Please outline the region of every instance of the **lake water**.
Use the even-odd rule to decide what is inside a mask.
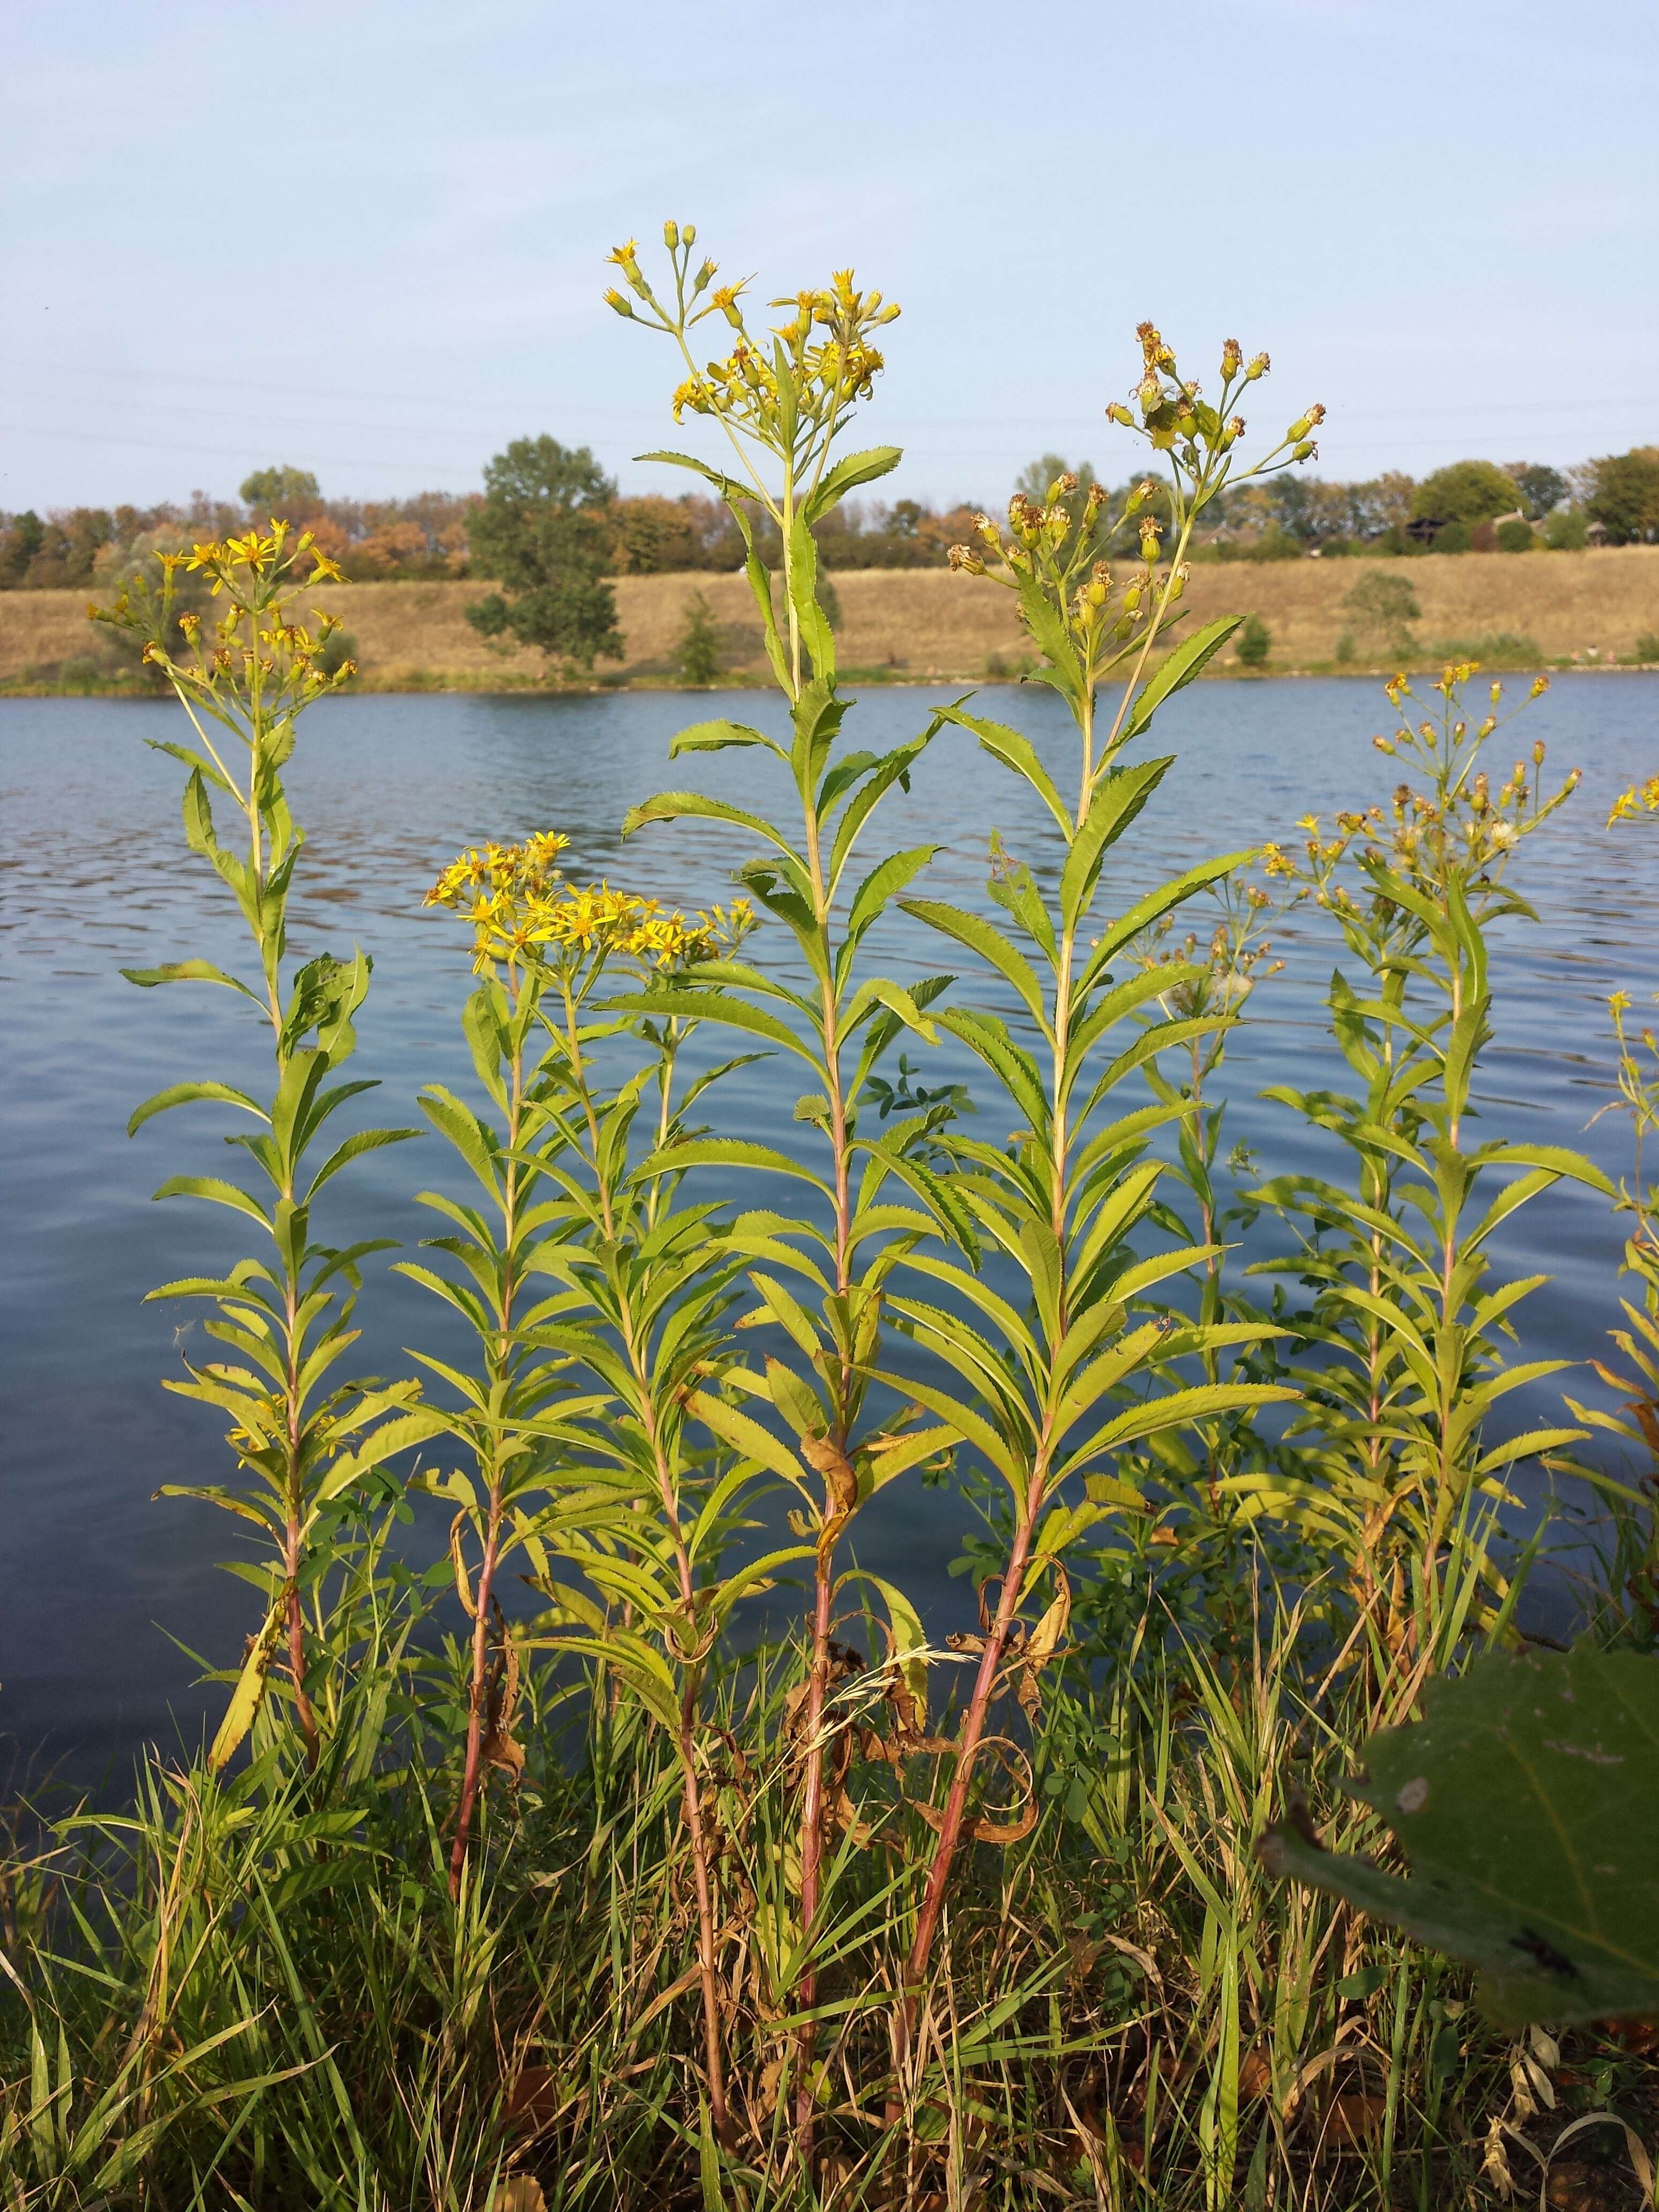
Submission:
[[[215,1171],[216,1115],[205,1108],[158,1118],[130,1141],[124,1125],[136,1102],[186,1074],[264,1083],[260,1027],[228,993],[133,990],[118,969],[198,953],[240,967],[243,952],[218,880],[183,849],[177,814],[181,770],[142,740],[186,734],[179,709],[163,703],[0,701],[0,1103],[5,1261],[0,1267],[0,1731],[27,1748],[46,1741],[88,1772],[146,1735],[194,1735],[204,1705],[185,1644],[222,1664],[240,1650],[252,1593],[216,1570],[226,1523],[208,1508],[150,1500],[158,1483],[224,1480],[229,1469],[214,1415],[159,1388],[201,1332],[183,1308],[140,1304],[152,1284],[211,1267],[243,1248],[214,1209],[149,1198],[167,1174]],[[740,848],[703,824],[652,830],[620,852],[616,828],[630,803],[672,781],[756,799],[753,755],[665,763],[673,730],[713,712],[765,720],[762,701],[636,694],[577,698],[368,697],[328,702],[307,718],[289,787],[309,836],[292,915],[295,952],[364,945],[377,963],[354,1073],[380,1077],[372,1118],[409,1123],[422,1082],[471,1082],[455,1018],[469,980],[463,928],[419,903],[439,865],[469,842],[557,826],[574,840],[568,864],[691,906],[725,896]],[[1546,737],[1553,770],[1582,765],[1585,786],[1551,830],[1523,850],[1516,877],[1541,919],[1502,934],[1494,965],[1498,1032],[1481,1093],[1490,1133],[1580,1146],[1616,1176],[1627,1167],[1626,1127],[1614,1115],[1587,1127],[1613,1091],[1605,997],[1659,988],[1659,846],[1640,829],[1603,832],[1613,794],[1659,768],[1659,677],[1634,674],[1565,678],[1516,726],[1517,750]],[[1164,710],[1158,735],[1182,758],[1124,852],[1118,879],[1127,894],[1215,852],[1286,834],[1297,816],[1383,798],[1395,778],[1369,743],[1389,711],[1370,682],[1202,684]],[[1298,1125],[1256,1096],[1267,1083],[1337,1077],[1317,1005],[1333,960],[1316,917],[1297,918],[1275,939],[1288,968],[1259,992],[1228,1059],[1229,1141],[1243,1137],[1270,1170],[1306,1161]],[[1527,1348],[1583,1361],[1617,1317],[1620,1230],[1601,1203],[1561,1188],[1527,1211],[1498,1263],[1555,1279],[1527,1307]],[[893,842],[942,842],[928,887],[960,902],[981,901],[988,825],[1036,862],[1043,826],[963,732],[944,735],[887,819]],[[865,1564],[896,1571],[948,1627],[963,1592],[945,1580],[953,1516],[947,1499],[914,1486],[860,1528]],[[413,1243],[428,1226],[410,1194],[447,1172],[435,1142],[376,1154],[337,1184],[330,1238],[380,1233]],[[362,1299],[365,1370],[407,1372],[401,1346],[442,1344],[432,1303],[398,1278],[378,1275]],[[744,1071],[725,1091],[724,1125],[793,1142],[794,1076],[772,1061]],[[991,691],[984,710],[1020,724],[1068,783],[1071,728],[1052,696],[1033,687]],[[940,691],[882,688],[865,697],[848,726],[855,743],[880,747],[917,730]],[[872,945],[902,975],[946,963],[903,922]],[[1548,1389],[1516,1417],[1553,1416]],[[782,957],[772,931],[757,954]]]

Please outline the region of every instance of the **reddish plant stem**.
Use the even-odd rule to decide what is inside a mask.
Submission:
[[[921,1994],[963,1825],[976,1753],[983,1736],[998,1679],[1016,1620],[1024,1577],[1047,1480],[1046,1451],[1034,1473],[1012,1547],[997,1608],[988,1634],[958,1739],[957,1763],[906,1966],[905,1993],[897,2016],[895,2057],[896,2075],[901,2075],[913,2048]],[[897,2117],[894,2104],[889,2103],[889,2119]]]
[[[825,1824],[823,1717],[829,1685],[835,1568],[833,1527],[839,1523],[836,1503],[832,1492],[825,1497],[827,1542],[821,1540],[816,1561],[811,1617],[811,1644],[804,1723],[805,1756],[800,1832],[802,1939],[808,1942],[819,1910]],[[834,987],[827,981],[823,987],[823,1035],[834,1177],[837,1292],[845,1299],[851,1279],[851,1206],[846,1103],[840,1066],[838,1007]],[[810,2160],[813,2146],[815,2106],[812,2079],[816,2059],[817,2025],[811,2018],[803,2021],[797,2037],[796,2142],[803,2160]],[[828,911],[816,822],[809,810],[807,832],[809,861],[827,949]],[[841,1364],[841,1392],[831,1439],[838,1449],[845,1451],[854,1376],[845,1351]],[[798,1986],[798,2003],[809,2014],[817,2000],[817,1972],[809,1958]],[[850,1330],[854,1322],[849,1305],[843,1324]]]
[[[489,1522],[477,1595],[477,1609],[473,1627],[467,1735],[462,1783],[451,1850],[448,1885],[452,1902],[459,1899],[482,1771],[483,1728],[487,1697],[489,1622],[496,1562],[500,1512],[500,1488],[491,1486]]]
[[[698,1920],[698,1967],[703,2015],[705,2056],[710,2124],[716,2139],[727,2151],[737,2147],[726,2088],[718,1976],[717,1941],[711,1850],[696,1771],[697,1710],[701,1676],[700,1662],[684,1658],[678,1748],[683,1770],[683,1813],[692,1856]],[[619,1332],[638,1394],[637,1408],[651,1456],[660,1504],[672,1543],[688,1632],[696,1631],[696,1582],[676,1496],[673,1470],[657,1414],[647,1346],[642,1342],[632,1299],[623,1281],[618,1287]],[[612,1191],[601,1167],[601,1132],[583,1069],[577,1007],[567,981],[562,989],[566,1019],[564,1042],[570,1079],[580,1100],[588,1133],[604,1233],[608,1242],[616,1242],[617,1228]],[[667,1127],[668,1096],[665,1080],[659,1130]]]

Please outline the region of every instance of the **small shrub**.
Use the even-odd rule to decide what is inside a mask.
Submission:
[[[1271,652],[1272,641],[1270,633],[1260,617],[1254,613],[1249,616],[1238,636],[1236,650],[1237,659],[1242,665],[1249,668],[1260,668],[1267,664]]]
[[[1569,507],[1552,514],[1544,523],[1543,533],[1545,543],[1550,550],[1576,550],[1584,549],[1588,543],[1588,519],[1582,510]]]
[[[1461,554],[1471,550],[1472,533],[1470,526],[1461,520],[1454,520],[1444,524],[1435,532],[1432,549],[1437,553]]]
[[[695,591],[687,602],[686,617],[678,643],[680,672],[688,684],[696,686],[714,684],[721,672],[720,634],[703,592]]]
[[[988,678],[1005,678],[1009,672],[1005,656],[1000,652],[994,651],[986,657],[985,672]]]
[[[1510,518],[1497,524],[1494,533],[1497,549],[1506,553],[1524,553],[1534,549],[1536,536],[1530,524],[1518,518]]]
[[[59,687],[64,690],[73,693],[85,693],[100,687],[111,678],[112,671],[94,654],[88,653],[68,657],[60,665],[58,672]]]
[[[1334,659],[1338,664],[1346,665],[1353,662],[1356,657],[1356,642],[1352,631],[1344,631],[1337,640],[1334,650]]]
[[[355,635],[342,629],[335,629],[323,640],[313,658],[322,675],[343,684],[349,682],[358,672],[358,645]]]
[[[1343,608],[1361,631],[1389,656],[1398,659],[1416,650],[1409,624],[1420,617],[1421,611],[1414,592],[1407,579],[1368,568],[1343,598]]]
[[[1659,664],[1659,632],[1650,631],[1639,635],[1635,641],[1633,658],[1637,663],[1644,665]]]

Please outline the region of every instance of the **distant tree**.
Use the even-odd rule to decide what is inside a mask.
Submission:
[[[1594,464],[1593,489],[1585,507],[1589,519],[1603,525],[1607,541],[1615,544],[1649,542],[1659,537],[1659,447],[1641,447],[1622,455],[1602,458]]]
[[[1536,534],[1529,522],[1511,517],[1499,522],[1496,526],[1495,541],[1498,550],[1510,553],[1525,552],[1534,550],[1537,543]]]
[[[1516,485],[1524,513],[1529,519],[1537,520],[1550,513],[1566,497],[1569,487],[1566,477],[1559,471],[1545,464],[1520,462],[1506,465],[1506,472]]]
[[[1046,453],[1029,463],[1016,480],[1014,490],[1038,507],[1048,506],[1050,489],[1062,477],[1076,477],[1075,489],[1060,495],[1060,503],[1065,507],[1075,524],[1081,520],[1088,493],[1097,480],[1093,465],[1085,459],[1072,465],[1055,453]]]
[[[682,573],[703,565],[696,522],[690,499],[673,500],[657,494],[616,500],[612,511],[613,554],[617,573],[644,574]]]
[[[712,684],[721,672],[720,633],[704,594],[701,591],[693,592],[686,604],[686,618],[678,642],[681,672],[687,683],[699,686]]]
[[[471,565],[480,574],[498,580],[505,588],[465,608],[469,623],[486,637],[507,631],[549,656],[591,669],[597,655],[620,659],[623,651],[612,585],[605,579],[611,562],[614,487],[586,447],[569,449],[546,435],[516,441],[489,463],[484,472],[485,497],[468,525]]]
[[[1482,460],[1463,460],[1436,471],[1418,486],[1412,507],[1414,520],[1443,525],[1455,522],[1469,525],[1514,510],[1519,501],[1519,489],[1513,478],[1495,464]]]
[[[318,478],[313,473],[286,465],[276,465],[252,472],[240,486],[240,497],[255,514],[256,519],[289,519],[318,506],[320,497]]]
[[[1240,663],[1246,667],[1257,668],[1263,666],[1269,658],[1272,644],[1271,633],[1258,614],[1251,613],[1238,635],[1236,653]]]
[[[894,502],[887,514],[887,528],[895,534],[903,538],[913,538],[917,536],[927,510],[915,500],[905,499]]]
[[[33,510],[26,510],[11,517],[0,538],[0,588],[21,588],[31,563],[40,550],[45,538],[45,526]]]
[[[1588,543],[1588,515],[1581,507],[1570,506],[1553,510],[1542,526],[1544,542],[1550,550],[1583,550]]]
[[[1344,597],[1343,608],[1358,629],[1390,653],[1402,654],[1414,650],[1409,624],[1420,617],[1420,606],[1407,579],[1375,568],[1367,568]]]

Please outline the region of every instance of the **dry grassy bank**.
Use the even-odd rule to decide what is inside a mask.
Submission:
[[[1474,641],[1501,631],[1532,640],[1543,659],[1629,659],[1641,635],[1659,632],[1659,546],[1566,554],[1431,556],[1407,562],[1312,561],[1196,567],[1187,597],[1196,622],[1231,613],[1259,613],[1273,636],[1273,665],[1286,670],[1331,665],[1341,632],[1355,626],[1341,604],[1366,568],[1407,580],[1422,611],[1413,628],[1425,663],[1448,641]],[[1008,592],[939,570],[836,572],[843,667],[902,678],[978,677],[1022,658],[1022,641]],[[475,582],[365,583],[327,590],[319,601],[341,615],[354,636],[366,682],[378,688],[516,686],[539,680],[540,656],[477,636],[465,621],[464,607],[482,588]],[[616,587],[628,659],[601,669],[627,680],[672,681],[676,644],[691,593],[702,590],[724,630],[727,665],[735,676],[763,674],[761,630],[740,574],[622,578]],[[0,684],[53,689],[60,665],[93,647],[82,592],[0,592]],[[1379,665],[1386,651],[1359,629],[1355,665]]]

